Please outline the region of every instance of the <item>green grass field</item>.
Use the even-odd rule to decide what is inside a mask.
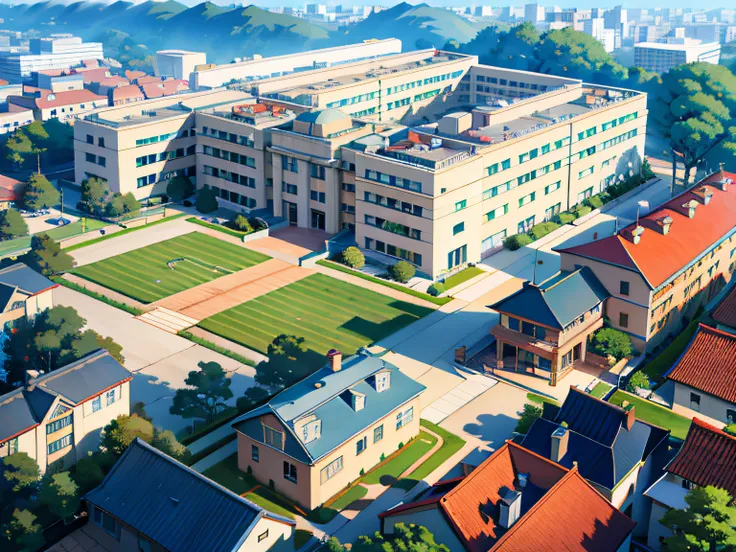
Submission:
[[[324,362],[324,354],[332,348],[338,348],[345,354],[352,354],[359,348],[389,335],[428,314],[434,310],[391,298],[321,274],[315,274],[289,285],[215,315],[202,321],[199,325],[209,331],[258,351],[266,353],[268,345],[280,334],[294,335],[305,338],[308,348],[317,353],[320,362]]]
[[[684,441],[692,420],[679,415],[668,409],[649,401],[618,389],[609,399],[610,403],[621,406],[624,401],[627,401],[635,406],[635,414],[636,418],[666,429],[671,429],[671,436]]]
[[[265,255],[217,239],[197,232],[187,234],[132,251],[75,269],[73,272],[79,276],[143,302],[152,302],[236,271],[253,266],[268,259]],[[177,262],[170,269],[168,262],[181,258],[185,260]]]

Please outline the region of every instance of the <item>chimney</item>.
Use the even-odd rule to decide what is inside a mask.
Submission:
[[[25,384],[27,385],[31,385],[33,381],[34,380],[40,376],[42,372],[37,371],[39,370],[32,369],[31,370],[27,370],[25,374]]]
[[[669,215],[667,215],[657,221],[663,235],[667,235],[673,222],[673,218]]]
[[[559,463],[566,453],[569,439],[569,430],[564,427],[559,427],[551,434],[551,454],[550,459],[554,462]]]
[[[701,198],[703,204],[708,205],[711,201],[713,194],[712,190],[704,186],[699,187],[694,193]]]
[[[697,200],[692,199],[681,206],[687,210],[688,218],[693,219],[695,215],[695,211],[698,204]]]
[[[728,191],[728,187],[732,182],[732,180],[724,175],[723,176],[717,183],[716,183],[719,189],[724,192]]]
[[[626,429],[630,431],[634,424],[636,420],[635,411],[635,405],[627,403],[624,408],[626,415]]]
[[[636,244],[640,243],[641,237],[645,231],[644,227],[638,225],[631,231],[632,237],[632,241],[635,245]]]
[[[506,488],[501,490],[501,496],[499,502],[500,509],[498,522],[501,527],[508,529],[512,527],[517,522],[521,515],[521,501],[522,493],[520,492]]]
[[[342,362],[342,353],[336,349],[332,349],[328,352],[327,357],[329,361],[333,372],[337,372],[341,370]]]

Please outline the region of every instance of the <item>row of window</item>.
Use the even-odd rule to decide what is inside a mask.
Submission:
[[[256,160],[252,157],[229,151],[211,147],[212,146],[204,146],[203,154],[223,159],[235,163],[253,168],[256,168]]]
[[[178,148],[174,150],[151,154],[139,157],[136,158],[136,168],[159,162],[176,159],[183,157],[186,155],[194,155],[196,150],[195,146],[193,145],[185,149],[183,148]]]
[[[212,189],[216,195],[225,200],[252,209],[256,208],[256,200],[250,197],[218,187],[205,185],[204,187]]]
[[[348,98],[344,98],[340,100],[327,103],[326,106],[328,108],[338,108],[349,105],[353,105],[359,103],[372,100],[376,98],[378,92],[369,92],[371,93],[362,94],[352,97]]]
[[[93,145],[94,143],[94,136],[87,133],[86,138],[86,143],[89,144]],[[98,146],[104,148],[105,146],[105,141],[104,137],[98,137]]]
[[[162,142],[172,139],[178,138],[182,138],[196,135],[196,129],[187,129],[179,133],[180,132],[175,132],[139,139],[136,140],[136,147],[140,147],[146,145]]]
[[[192,177],[196,176],[196,166],[191,166],[163,173],[161,173],[160,178],[161,181],[165,181],[178,175]],[[157,174],[153,173],[145,176],[138,177],[136,182],[138,188],[139,188],[155,184],[159,179]]]
[[[401,107],[409,105],[411,102],[411,97],[407,97],[400,100],[393,101],[387,103],[387,109],[390,110]]]
[[[254,178],[218,168],[205,165],[203,168],[205,173],[203,174],[223,179],[253,189],[256,187],[256,182]]]
[[[365,245],[366,249],[371,249],[388,255],[406,260],[420,267],[422,263],[422,255],[381,241],[366,237],[365,240]]]
[[[106,167],[106,157],[99,155],[100,156],[90,153],[85,153],[85,158],[86,162],[98,165],[102,167]]]
[[[365,179],[396,187],[402,188],[421,193],[422,189],[422,184],[420,182],[392,175],[369,169],[365,169]]]
[[[371,203],[413,215],[419,217],[423,217],[423,207],[407,202],[366,191],[364,194],[364,201]]]
[[[388,232],[418,240],[421,240],[421,231],[399,223],[388,221],[382,218],[369,215],[365,215],[365,224],[379,228]]]
[[[69,414],[68,416],[59,419],[49,423],[46,426],[46,435],[50,434],[70,425],[73,423],[73,415]]]
[[[441,90],[439,89],[434,89],[436,90],[429,91],[419,94],[415,95],[413,101],[416,102],[431,98],[440,94]]]
[[[325,192],[321,192],[316,190],[311,190],[310,193],[310,199],[312,200],[323,204],[326,203],[326,196]]]
[[[486,82],[503,86],[518,87],[518,88],[545,91],[548,87],[545,85],[540,85],[533,83],[527,83],[516,81],[481,75],[476,75],[476,82]]]
[[[349,115],[353,118],[359,118],[368,116],[373,114],[376,113],[377,108],[376,107],[373,107],[359,111],[350,113]]]
[[[605,131],[632,120],[635,120],[638,116],[638,112],[634,112],[602,124],[602,130]]]
[[[510,180],[504,183],[485,190],[482,195],[482,199],[485,200],[495,197],[537,178],[555,170],[559,170],[563,166],[561,160],[521,175],[515,179]],[[559,181],[557,187],[549,191],[553,191],[559,188]]]
[[[51,443],[47,443],[47,454],[50,455],[69,446],[71,447],[73,434],[69,434]]]
[[[252,137],[240,135],[204,126],[202,128],[202,134],[209,137],[225,141],[232,143],[250,147],[254,147],[255,145]]]

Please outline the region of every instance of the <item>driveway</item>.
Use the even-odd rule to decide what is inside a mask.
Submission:
[[[231,386],[234,396],[228,403],[234,405],[236,400],[249,387],[253,385],[254,369],[178,336],[156,328],[136,319],[131,315],[88,296],[64,287],[59,287],[54,290],[54,304],[74,307],[87,322],[87,326],[104,336],[109,336],[123,347],[122,353],[125,359],[124,365],[134,376],[131,386],[131,404],[140,401],[144,402],[148,414],[152,416],[156,425],[175,432],[191,425],[191,421],[170,415],[168,411],[176,389],[184,387],[184,381],[189,371],[197,369],[198,361],[216,361],[228,372],[232,382]]]

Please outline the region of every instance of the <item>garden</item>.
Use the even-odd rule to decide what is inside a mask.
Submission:
[[[324,353],[333,348],[337,348],[347,355],[352,354],[360,348],[383,338],[427,315],[434,310],[402,301],[320,274],[315,274],[296,282],[203,320],[199,325],[209,331],[265,354],[274,338],[282,334],[303,336],[307,347],[315,353],[315,362],[324,363]]]
[[[223,276],[255,265],[269,259],[266,255],[237,246],[197,232],[193,232],[74,269],[74,274],[142,302],[152,302]]]

